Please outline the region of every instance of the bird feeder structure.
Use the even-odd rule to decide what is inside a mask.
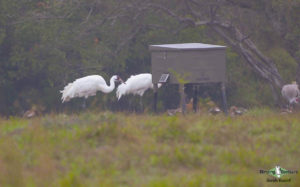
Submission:
[[[195,84],[195,85],[203,83],[220,83],[221,91],[222,92],[223,106],[225,113],[227,113],[227,105],[225,88],[226,76],[226,59],[225,52],[226,48],[225,46],[197,43],[183,43],[179,44],[172,44],[150,45],[149,49],[151,53],[152,75],[152,81],[154,85],[154,93],[155,91],[154,100],[154,110],[156,110],[157,92],[157,84],[162,83],[179,84],[181,99],[182,112],[185,112],[186,108],[184,88],[184,84]]]

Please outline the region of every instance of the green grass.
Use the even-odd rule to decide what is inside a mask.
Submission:
[[[222,115],[213,116],[206,114],[199,115],[191,114],[184,116],[180,115],[171,117],[164,115],[144,115],[104,112],[100,113],[88,112],[75,115],[55,114],[31,119],[14,118],[6,119],[0,118],[0,186],[60,186],[65,187],[72,186],[144,186],[148,187],[199,186],[275,186],[265,180],[273,177],[258,173],[260,169],[268,170],[278,165],[291,170],[300,170],[300,117],[299,113],[282,115],[277,112],[266,109],[255,109],[242,116],[233,118]],[[292,186],[300,186],[300,174],[284,176],[287,178],[291,178],[293,182],[277,185]]]

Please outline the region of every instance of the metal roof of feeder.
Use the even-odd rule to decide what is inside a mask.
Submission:
[[[168,44],[154,45],[150,45],[149,50],[150,48],[150,51],[168,51],[189,50],[199,50],[216,49],[222,49],[226,48],[226,46],[216,45],[207,44],[201,43],[181,43],[179,44]]]

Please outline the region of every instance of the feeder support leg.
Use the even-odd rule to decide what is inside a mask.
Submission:
[[[157,102],[158,92],[157,94],[158,88],[158,84],[157,83],[153,85],[155,86],[153,87],[154,91],[153,106],[153,111],[156,112],[157,112]]]
[[[225,84],[223,81],[221,84],[221,88],[223,103],[223,109],[226,115],[228,115],[227,101],[226,96],[226,91]]]
[[[193,108],[194,112],[198,112],[197,111],[198,105],[197,107],[198,101],[198,87],[196,86],[194,86],[194,90],[193,101]]]

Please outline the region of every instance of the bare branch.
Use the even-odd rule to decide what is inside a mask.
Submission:
[[[192,7],[190,2],[193,0],[185,0],[185,3],[189,11],[194,18],[201,18],[203,15],[195,11]]]
[[[86,23],[89,19],[89,18],[91,15],[93,11],[93,7],[91,7],[89,12],[86,18],[81,24],[82,24]]]
[[[128,43],[139,34],[143,27],[141,26],[140,26],[136,28],[132,31],[132,33],[127,36],[118,46],[115,52],[115,54],[118,54],[127,43]]]
[[[148,4],[148,7],[157,8],[159,9],[170,16],[178,20],[179,22],[184,23],[191,24],[189,25],[195,26],[195,22],[194,19],[190,18],[187,18],[179,16],[171,10],[158,4]]]
[[[205,20],[203,21],[199,21],[195,22],[195,26],[209,25],[208,24],[212,22],[209,20]]]

